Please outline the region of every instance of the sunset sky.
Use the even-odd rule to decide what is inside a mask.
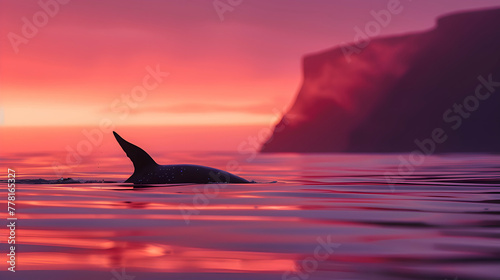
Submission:
[[[363,26],[372,19],[371,12],[387,8],[388,0],[336,1],[246,0],[219,16],[212,1],[172,1],[74,0],[59,5],[56,11],[27,38],[23,35],[24,17],[32,24],[34,19],[43,22],[43,8],[35,1],[12,1],[0,0],[0,108],[4,113],[3,131],[21,127],[97,127],[102,119],[109,119],[118,127],[146,126],[181,127],[191,126],[200,128],[230,126],[239,129],[239,136],[255,132],[260,127],[270,127],[291,104],[301,83],[301,59],[304,55],[334,47],[344,42],[351,42],[355,36],[354,27]],[[499,6],[500,1],[490,0],[417,1],[401,0],[403,12],[393,17],[389,25],[382,29],[381,36],[428,29],[433,26],[436,16],[456,11]],[[149,79],[150,89],[137,101],[130,101],[131,92],[143,83],[151,68],[170,73],[158,82]],[[24,41],[15,45],[12,34],[23,37]],[[5,142],[5,132],[2,140],[7,147],[15,141]],[[56,3],[49,0],[41,0],[42,3]]]

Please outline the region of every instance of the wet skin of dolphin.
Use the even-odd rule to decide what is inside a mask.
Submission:
[[[225,171],[205,166],[184,164],[178,165],[159,165],[142,149],[137,146],[132,144],[125,140],[115,132],[113,132],[116,139],[129,158],[130,158],[134,166],[134,173],[124,183],[145,184],[167,184],[190,183],[202,184],[211,183],[251,183],[251,182]]]

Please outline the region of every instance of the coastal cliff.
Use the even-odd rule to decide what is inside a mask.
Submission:
[[[359,46],[359,42],[306,56],[303,60],[303,83],[291,108],[276,126],[273,134],[261,148],[261,152],[408,152],[419,149],[425,152],[500,152],[500,24],[500,9],[460,13],[438,18],[435,28],[427,31],[382,38],[374,38],[366,42],[359,52],[346,56],[346,49]]]

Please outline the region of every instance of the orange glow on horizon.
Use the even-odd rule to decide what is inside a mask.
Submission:
[[[147,5],[131,2],[126,5],[116,1],[98,2],[73,2],[62,5],[55,16],[32,36],[18,45],[12,42],[8,34],[23,34],[23,18],[32,19],[34,12],[42,10],[38,1],[0,1],[0,93],[0,110],[4,116],[0,129],[2,149],[9,151],[26,150],[64,150],[66,146],[76,143],[60,139],[77,137],[63,135],[54,140],[38,143],[35,139],[47,140],[57,134],[67,133],[67,127],[97,127],[102,119],[110,119],[116,127],[163,127],[167,130],[189,127],[188,138],[204,138],[211,129],[221,138],[229,138],[231,144],[219,143],[217,139],[211,139],[205,143],[190,143],[181,149],[211,150],[236,146],[244,140],[234,140],[242,135],[246,128],[245,137],[255,135],[255,129],[249,126],[271,127],[292,104],[302,80],[302,59],[306,55],[352,41],[356,34],[352,27],[362,25],[370,14],[363,5],[348,5],[329,0],[317,5],[298,1],[270,9],[269,1],[256,1],[253,8],[238,8],[238,16],[231,16],[231,21],[221,22],[210,4],[202,3],[187,5],[183,2],[167,1],[152,2]],[[398,24],[392,24],[383,29],[381,36],[426,29],[434,25],[436,16],[456,10],[495,6],[495,0],[485,0],[479,3],[469,1],[434,3],[431,9],[424,3],[405,9],[405,17],[398,17]],[[19,137],[15,144],[5,129],[22,128],[16,132],[31,137]],[[178,146],[183,147],[186,136],[177,133],[170,137]],[[31,127],[52,127],[51,131],[39,130],[34,134]],[[376,8],[373,1],[365,2]]]

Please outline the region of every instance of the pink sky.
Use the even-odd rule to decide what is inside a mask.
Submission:
[[[251,127],[255,132],[255,126],[268,127],[279,118],[278,112],[286,110],[292,103],[301,82],[301,59],[304,55],[333,47],[343,42],[351,42],[355,36],[354,27],[362,27],[373,18],[369,11],[385,9],[390,0],[289,1],[254,1],[246,0],[229,12],[224,13],[221,21],[211,1],[125,1],[121,0],[99,1],[95,0],[81,1],[74,0],[59,6],[59,10],[24,44],[13,47],[8,34],[22,35],[23,16],[32,22],[34,14],[43,10],[37,1],[0,1],[0,105],[6,117],[2,127],[51,126],[98,126],[100,119],[109,118],[118,126],[184,126],[201,127],[214,126]],[[436,16],[456,11],[500,6],[500,0],[486,0],[420,1],[400,0],[403,12],[393,16],[389,25],[382,29],[381,36],[421,30],[433,27]],[[130,94],[134,87],[142,85],[148,66],[170,73],[141,100],[128,107],[127,114],[117,108],[125,104],[121,96]],[[41,0],[45,3],[56,1]]]

